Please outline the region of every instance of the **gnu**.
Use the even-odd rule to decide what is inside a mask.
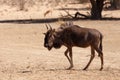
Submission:
[[[103,35],[102,37],[102,35],[99,31],[95,29],[85,28],[81,27],[77,25],[72,24],[74,23],[68,22],[70,23],[61,24],[59,28],[57,29],[51,29],[53,28],[49,25],[50,26],[46,25],[47,29],[47,32],[45,34],[44,43],[44,47],[45,47],[49,50],[50,50],[54,47],[55,48],[59,48],[63,45],[67,47],[66,52],[65,50],[64,54],[67,58],[70,64],[70,66],[66,69],[70,69],[73,68],[73,59],[72,54],[73,56],[72,51],[72,47],[77,46],[75,47],[80,47],[85,48],[90,46],[91,48],[91,55],[90,59],[88,63],[83,70],[86,70],[87,69],[94,58],[95,56],[95,51],[97,52],[99,57],[100,57],[101,63],[100,71],[101,69],[102,71],[104,62],[103,59],[102,44]]]

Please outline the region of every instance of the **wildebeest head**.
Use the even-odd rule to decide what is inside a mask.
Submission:
[[[46,34],[45,32],[44,35],[45,33],[44,43],[44,47],[48,48],[48,50],[51,50],[53,46],[54,37],[53,34],[55,31],[55,29],[52,29],[52,28],[49,24],[50,28],[49,30],[47,25],[46,24],[47,30]]]
[[[60,48],[62,44],[61,41],[59,33],[58,35],[57,33],[54,28],[53,30],[49,24],[50,28],[49,30],[47,25],[46,24],[47,30],[46,34],[45,32],[44,35],[45,33],[44,43],[44,47],[48,48],[48,50],[51,50],[53,46],[55,48]]]

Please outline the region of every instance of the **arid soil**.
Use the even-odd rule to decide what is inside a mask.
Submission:
[[[120,21],[93,21],[86,20],[82,21],[74,21],[74,25],[75,24],[85,27],[98,29],[99,31],[103,33],[104,37],[103,42],[104,62],[104,67],[103,71],[99,71],[100,65],[100,57],[99,59],[97,52],[95,58],[87,71],[82,70],[86,65],[89,60],[90,56],[90,48],[80,48],[74,47],[73,50],[74,68],[71,70],[66,70],[67,67],[69,67],[69,63],[67,59],[64,55],[64,52],[66,48],[63,46],[62,48],[58,49],[53,49],[49,51],[43,46],[44,42],[44,37],[43,33],[46,32],[46,28],[44,24],[11,24],[3,23],[5,24],[0,23],[0,80],[120,80]],[[54,28],[58,28],[60,24],[58,22],[54,23],[51,23],[52,27]]]

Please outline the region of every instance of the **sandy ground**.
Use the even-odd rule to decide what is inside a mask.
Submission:
[[[73,23],[76,24],[87,27],[97,29],[103,33],[104,37],[103,41],[104,53],[104,57],[105,63],[103,71],[99,71],[100,65],[100,60],[97,55],[97,53],[95,58],[87,71],[82,70],[85,66],[89,60],[90,56],[90,48],[84,48],[86,49],[74,47],[73,49],[74,57],[74,68],[71,70],[65,70],[69,65],[68,61],[64,55],[65,47],[61,47],[63,48],[57,50],[55,49],[51,49],[53,50],[49,51],[43,46],[44,41],[44,37],[43,33],[46,32],[45,24],[0,24],[0,80],[120,80],[120,46],[120,21],[92,21],[86,20],[88,21],[77,21]],[[55,28],[59,27],[59,23],[55,22],[57,23],[51,23],[54,29]]]

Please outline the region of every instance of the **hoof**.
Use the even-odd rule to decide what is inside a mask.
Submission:
[[[88,67],[86,67],[82,70],[87,70]]]
[[[104,67],[100,68],[100,71],[104,70],[103,69],[103,68]]]
[[[69,70],[73,68],[73,66],[70,66],[70,67],[65,70]]]
[[[88,69],[85,68],[82,70],[86,71]]]

